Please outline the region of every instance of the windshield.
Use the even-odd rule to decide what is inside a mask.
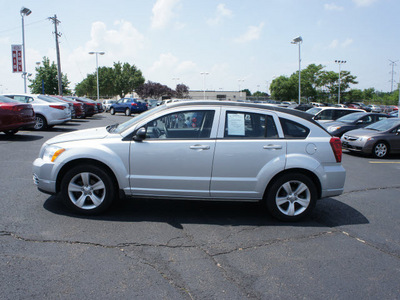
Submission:
[[[111,131],[114,133],[120,133],[131,127],[143,119],[150,115],[158,112],[159,111],[164,109],[165,107],[165,105],[161,106],[159,106],[153,109],[149,110],[146,111],[135,117],[134,117],[128,121],[118,125],[113,126],[109,127],[113,129]]]
[[[372,124],[364,128],[368,129],[380,131],[386,131],[391,129],[395,127],[400,125],[400,119],[396,118],[387,118],[389,119],[385,119]]]
[[[365,116],[365,113],[351,113],[336,119],[340,122],[351,123],[355,121],[364,116]]]
[[[320,108],[315,107],[311,108],[307,110],[305,111],[310,114],[315,115],[320,111],[321,111],[321,108]]]

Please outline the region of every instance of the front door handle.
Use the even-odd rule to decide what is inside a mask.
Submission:
[[[189,147],[191,148],[189,149],[196,150],[209,150],[210,148],[210,146],[208,145],[194,145]]]
[[[282,149],[282,145],[278,145],[271,144],[264,146],[263,145],[263,149],[271,150],[271,149],[273,150],[277,150]]]

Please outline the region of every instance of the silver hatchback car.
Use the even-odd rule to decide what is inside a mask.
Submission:
[[[140,198],[158,198],[198,200],[263,201],[271,215],[283,221],[295,221],[310,214],[319,198],[335,196],[342,194],[345,180],[345,171],[341,163],[342,153],[340,139],[331,136],[308,114],[300,111],[266,105],[216,101],[186,101],[162,105],[139,115],[122,124],[73,132],[57,136],[44,143],[37,158],[33,164],[33,179],[39,190],[46,193],[58,194],[68,207],[79,213],[94,214],[104,212],[122,191],[125,195]]]

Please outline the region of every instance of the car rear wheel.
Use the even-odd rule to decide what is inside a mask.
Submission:
[[[126,116],[130,116],[131,115],[131,111],[130,108],[126,108],[125,113]]]
[[[47,128],[47,122],[45,118],[41,115],[36,114],[36,122],[34,126],[34,129],[37,130],[43,130]]]
[[[108,173],[103,169],[93,165],[84,164],[86,165],[75,166],[66,173],[61,182],[60,196],[63,202],[71,209],[78,213],[88,215],[94,215],[104,212],[112,203],[116,193],[115,194],[116,189],[113,181]]]
[[[115,109],[113,108],[110,109],[110,114],[113,115],[115,114]]]
[[[389,153],[389,148],[387,143],[382,141],[376,143],[373,149],[373,155],[377,158],[386,158]]]
[[[315,206],[317,195],[317,191],[314,183],[308,176],[298,173],[286,174],[274,181],[267,192],[266,202],[269,213],[276,218],[283,221],[297,221],[309,215]]]

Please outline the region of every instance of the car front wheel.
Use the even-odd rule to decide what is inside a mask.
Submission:
[[[267,192],[266,202],[269,213],[276,218],[283,221],[297,221],[309,215],[315,206],[317,198],[317,191],[314,183],[308,176],[298,173],[286,174],[280,177],[272,184]]]
[[[115,109],[113,108],[110,109],[110,114],[113,115],[115,114]]]
[[[110,175],[102,168],[92,165],[82,165],[78,166],[75,166],[66,173],[61,182],[60,196],[63,202],[71,209],[78,213],[88,215],[94,215],[104,212],[112,203],[116,193],[115,194],[116,189]]]
[[[388,144],[382,141],[377,143],[376,143],[373,149],[373,155],[378,158],[385,158],[389,153],[389,149]]]

